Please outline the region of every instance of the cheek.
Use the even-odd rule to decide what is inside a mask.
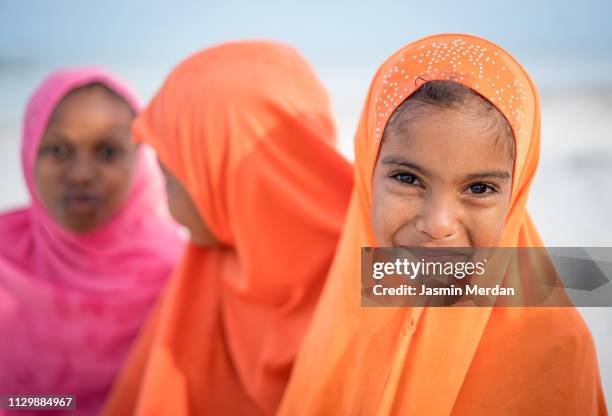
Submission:
[[[188,197],[179,189],[171,183],[169,181],[166,188],[167,192],[168,208],[173,218],[179,223],[189,228],[192,228],[191,211],[191,206]]]
[[[58,196],[61,192],[62,185],[61,180],[62,173],[64,169],[62,165],[47,159],[43,158],[37,160],[35,165],[33,177],[36,191],[41,199],[46,205],[51,207],[55,203]]]
[[[133,162],[125,162],[101,167],[101,171],[102,185],[107,196],[108,201],[114,206],[121,205],[126,199],[132,184]]]
[[[506,202],[484,209],[472,209],[466,210],[466,228],[473,246],[478,247],[490,247],[496,245],[500,238],[504,229],[507,212],[507,203]]]
[[[172,186],[166,186],[167,194],[167,200],[168,208],[170,213],[176,221],[184,225],[185,225],[182,220],[181,217],[180,201],[174,190]]]
[[[398,233],[405,231],[405,227],[410,224],[416,213],[416,199],[395,194],[386,190],[384,184],[378,183],[373,184],[372,205],[372,214],[371,218],[372,226],[377,245],[382,246],[393,246],[394,238]]]

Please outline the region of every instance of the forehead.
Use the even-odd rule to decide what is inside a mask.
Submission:
[[[507,137],[499,136],[499,129],[489,127],[480,120],[472,119],[457,109],[442,109],[428,106],[422,109],[406,123],[398,123],[386,129],[379,156],[379,162],[383,163],[390,160],[390,156],[398,156],[427,169],[432,176],[441,177],[459,176],[482,170],[495,170],[504,169],[511,173],[513,163]]]
[[[121,99],[101,89],[97,91],[78,91],[66,97],[56,108],[50,121],[41,139],[41,143],[59,139],[67,141],[76,146],[95,146],[102,140],[111,140],[123,142],[129,142],[131,124],[135,115],[129,105]]]
[[[130,120],[134,117],[134,112],[126,101],[119,97],[102,85],[94,85],[77,89],[67,94],[60,102],[55,109],[50,120],[50,124],[63,124],[85,120],[92,122],[112,119],[117,122],[124,122]]]
[[[110,135],[115,138],[115,132],[120,134],[122,139],[128,140],[130,128],[135,114],[129,104],[121,98],[115,95],[105,87],[96,85],[77,89],[65,96],[55,109],[44,133],[41,142],[57,138],[59,136],[78,145],[96,142],[103,136]]]

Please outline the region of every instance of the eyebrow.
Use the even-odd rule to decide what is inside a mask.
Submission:
[[[421,166],[400,156],[394,155],[390,155],[382,158],[382,163],[386,165],[391,165],[402,166],[413,170],[425,176],[433,176],[432,172]],[[495,177],[500,180],[505,181],[509,180],[511,176],[509,172],[501,170],[485,170],[487,171],[474,172],[466,175],[465,180],[470,180]]]
[[[383,158],[382,163],[386,165],[393,165],[402,166],[413,170],[426,176],[431,176],[431,172],[417,164],[397,155],[391,155]]]
[[[48,133],[43,134],[40,144],[51,141],[52,142],[61,142],[71,144],[72,142],[69,138],[64,135],[63,133],[55,131],[51,131],[50,134]]]
[[[470,174],[466,176],[466,180],[471,180],[489,177],[493,177],[503,181],[509,180],[511,175],[506,171],[501,171],[494,170],[490,171],[485,171],[477,172]]]

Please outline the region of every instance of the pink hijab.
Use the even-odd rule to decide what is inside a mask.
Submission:
[[[27,105],[23,129],[22,152],[23,173],[31,196],[31,203],[29,207],[0,215],[0,394],[76,394],[77,414],[97,414],[132,343],[179,257],[183,247],[175,225],[163,209],[166,198],[161,177],[150,149],[139,147],[130,193],[121,209],[104,225],[90,233],[76,234],[64,228],[53,220],[37,195],[33,179],[34,165],[39,144],[53,111],[67,93],[79,87],[100,82],[122,97],[137,112],[140,106],[130,91],[107,73],[95,68],[62,69],[51,74],[34,93]]]

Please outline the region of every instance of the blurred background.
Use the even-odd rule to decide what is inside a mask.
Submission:
[[[49,71],[59,66],[93,64],[106,67],[131,83],[144,101],[149,99],[175,65],[190,53],[222,41],[253,38],[279,40],[296,46],[312,63],[330,92],[337,121],[340,151],[349,159],[353,159],[352,138],[371,77],[386,57],[404,44],[423,36],[441,32],[461,32],[483,36],[503,46],[525,66],[540,88],[543,114],[541,165],[530,195],[529,210],[547,246],[612,246],[612,24],[612,2],[605,0],[559,2],[555,0],[515,0],[511,2],[433,0],[420,2],[372,0],[358,1],[311,0],[304,2],[246,1],[185,1],[107,0],[103,2],[75,0],[0,0],[0,211],[27,203],[28,196],[21,172],[19,153],[22,114],[29,94]],[[612,308],[581,308],[581,312],[595,338],[607,400],[612,402]]]

